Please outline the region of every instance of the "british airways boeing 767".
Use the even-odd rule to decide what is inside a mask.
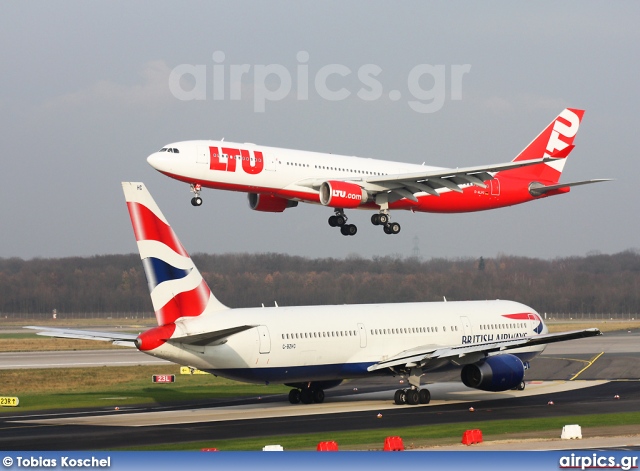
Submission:
[[[33,327],[42,335],[109,341],[119,345],[135,346],[144,353],[239,381],[259,383],[283,383],[292,387],[288,397],[291,403],[323,402],[325,389],[338,385],[345,379],[379,375],[402,375],[408,378],[409,388],[396,390],[394,399],[397,404],[427,404],[430,400],[429,390],[421,387],[421,377],[431,370],[453,365],[461,368],[461,381],[469,387],[487,391],[501,391],[524,387],[525,363],[540,353],[548,343],[600,335],[600,330],[593,329],[551,334],[536,311],[520,303],[500,300],[294,307],[266,307],[231,309],[217,300],[144,185],[143,183],[122,183],[143,267],[145,271],[158,326],[138,335],[53,328]]]

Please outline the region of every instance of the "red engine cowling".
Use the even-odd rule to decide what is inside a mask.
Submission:
[[[369,197],[367,192],[357,184],[341,181],[327,181],[322,183],[320,190],[320,201],[322,205],[338,208],[355,208],[366,203]]]
[[[299,204],[297,201],[293,201],[270,195],[265,194],[249,193],[248,196],[250,208],[253,210],[265,212],[283,212],[286,208],[295,207]]]

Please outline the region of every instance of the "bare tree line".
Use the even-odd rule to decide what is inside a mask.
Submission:
[[[479,299],[513,299],[534,307],[538,312],[587,314],[606,313],[631,315],[640,312],[640,251],[629,250],[611,255],[597,254],[548,260],[510,256],[491,258],[429,259],[381,257],[370,259],[356,257],[312,259],[271,253],[261,254],[193,255],[194,260],[216,296],[229,307],[248,307],[264,305],[307,305],[429,301]],[[54,308],[60,313],[153,313],[145,277],[138,254],[25,260],[13,258],[0,259],[0,314],[51,313]]]

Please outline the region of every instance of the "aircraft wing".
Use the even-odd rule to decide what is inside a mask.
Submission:
[[[136,340],[139,335],[124,333],[116,333],[93,331],[33,326],[27,326],[24,328],[39,330],[38,335],[62,338],[69,338],[89,340],[106,341],[112,342],[115,345],[119,345],[131,347],[136,347]],[[198,334],[179,337],[174,337],[166,340],[171,343],[178,343],[199,346],[204,346],[223,339],[230,336],[257,327],[253,325],[241,326]]]
[[[550,162],[566,156],[574,146],[570,146],[559,153],[539,159],[525,160],[491,165],[449,169],[439,169],[412,173],[378,176],[374,176],[363,179],[365,189],[374,193],[384,188],[398,198],[405,198],[417,202],[414,193],[425,192],[434,196],[439,196],[438,190],[443,188],[462,193],[461,185],[470,184],[486,189],[485,181],[493,179],[492,173]]]
[[[487,343],[436,348],[425,346],[404,351],[388,359],[375,364],[369,367],[367,371],[372,371],[400,366],[409,368],[427,365],[432,360],[446,359],[453,362],[466,356],[472,355],[477,356],[485,356],[490,353],[557,342],[602,335],[601,330],[594,328],[584,330],[550,334],[546,334],[525,338],[504,340]]]
[[[89,340],[106,341],[111,342],[115,345],[118,345],[130,347],[135,347],[136,334],[124,333],[116,333],[92,331],[47,327],[33,326],[26,326],[23,328],[38,330],[37,335],[62,338],[68,338]]]
[[[439,169],[432,169],[419,172],[365,177],[348,177],[336,179],[352,182],[361,186],[373,195],[387,194],[388,203],[404,198],[417,202],[417,197],[413,194],[423,192],[436,196],[440,196],[437,190],[445,188],[458,192],[463,192],[461,185],[472,184],[482,188],[487,188],[484,182],[494,178],[491,173],[550,162],[566,157],[575,146],[568,146],[567,148],[552,155],[538,159],[515,161],[498,164],[450,169],[445,168]],[[327,180],[316,178],[297,182],[298,185],[310,187],[317,190]]]

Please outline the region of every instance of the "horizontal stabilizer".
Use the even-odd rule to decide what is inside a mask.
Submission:
[[[577,186],[607,181],[611,181],[613,179],[591,179],[593,180],[577,181],[579,182],[562,183],[551,185],[546,186],[539,183],[534,183],[530,186],[529,191],[532,196],[541,196],[550,192],[569,188],[573,186]]]
[[[61,338],[67,338],[111,342],[116,345],[131,347],[136,347],[135,343],[137,336],[136,334],[126,333],[101,332],[97,331],[88,331],[82,330],[33,326],[26,326],[23,328],[38,330],[37,335]]]
[[[180,337],[174,337],[168,340],[171,343],[178,343],[197,346],[205,346],[233,335],[253,328],[258,327],[253,325],[245,325],[231,328],[225,329],[193,335],[189,335]]]

